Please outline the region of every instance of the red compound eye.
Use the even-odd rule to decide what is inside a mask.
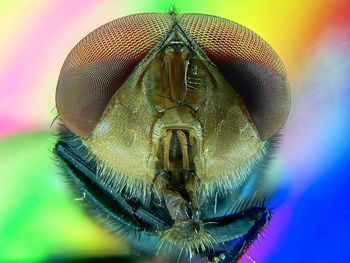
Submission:
[[[148,53],[154,46],[160,42],[171,28],[172,22],[170,15],[166,14],[138,14],[118,19],[104,25],[94,31],[88,35],[77,44],[70,53],[65,61],[60,74],[56,95],[56,104],[58,112],[66,127],[77,135],[84,138],[88,137],[100,118],[107,104],[113,95],[131,73],[135,67]]]
[[[206,15],[188,14],[173,16],[166,14],[151,13],[128,16],[111,22],[95,30],[77,44],[71,52],[63,65],[58,83],[56,98],[57,109],[64,123],[69,130],[81,137],[87,138],[98,122],[107,104],[113,95],[143,58],[158,44],[164,39],[176,23],[180,26],[189,39],[199,46],[218,68],[221,73],[243,99],[262,139],[268,139],[278,131],[286,121],[290,107],[290,93],[283,65],[279,57],[269,45],[253,32],[240,25],[222,18]]]
[[[266,139],[272,136],[282,127],[286,120],[290,109],[290,92],[283,64],[276,52],[262,39],[258,35],[246,28],[238,24],[228,20],[212,16],[193,14],[185,14],[181,16],[179,24],[189,37],[202,49],[218,68],[221,73],[243,99],[262,139]]]

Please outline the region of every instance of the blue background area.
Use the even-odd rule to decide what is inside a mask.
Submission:
[[[320,179],[313,183],[308,190],[304,192],[294,207],[292,217],[283,237],[275,248],[273,253],[267,258],[266,262],[350,262],[350,230],[349,226],[350,210],[350,190],[349,192],[350,182],[349,173],[350,165],[347,157],[342,163],[338,163],[337,167],[331,168],[322,175]]]

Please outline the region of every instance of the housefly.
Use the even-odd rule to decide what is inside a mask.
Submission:
[[[236,262],[258,236],[272,216],[265,199],[271,194],[262,187],[265,177],[265,169],[275,149],[280,130],[287,118],[290,106],[290,94],[284,66],[277,54],[264,40],[248,29],[234,22],[218,17],[199,14],[179,14],[172,12],[136,14],[117,19],[100,27],[88,35],[75,46],[65,61],[59,77],[56,95],[56,105],[63,128],[54,150],[60,165],[74,190],[83,200],[93,216],[112,232],[125,236],[130,246],[141,254],[153,257],[167,255],[174,261],[201,258],[210,262]]]

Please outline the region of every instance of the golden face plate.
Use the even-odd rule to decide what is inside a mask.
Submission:
[[[171,139],[167,134],[172,131],[182,131],[187,133],[186,141],[189,166],[181,169],[194,171],[201,182],[196,191],[210,195],[215,191],[237,189],[246,179],[246,171],[260,159],[265,151],[264,142],[260,138],[257,130],[242,100],[213,64],[203,54],[194,44],[189,42],[178,28],[169,37],[161,47],[157,47],[137,66],[135,70],[114,95],[110,101],[102,117],[90,137],[83,142],[90,150],[97,162],[103,167],[101,177],[106,176],[118,188],[128,187],[129,191],[144,198],[150,195],[151,187],[155,176],[160,170],[179,169],[164,164],[171,147]]]

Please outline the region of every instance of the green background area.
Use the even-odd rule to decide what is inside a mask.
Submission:
[[[18,135],[0,141],[1,190],[0,195],[0,262],[7,260],[26,260],[41,261],[54,256],[68,255],[77,256],[85,256],[114,253],[122,254],[126,252],[125,246],[121,246],[119,241],[115,240],[88,219],[69,191],[63,177],[56,167],[52,152],[55,136],[45,132],[39,132],[30,134]]]

